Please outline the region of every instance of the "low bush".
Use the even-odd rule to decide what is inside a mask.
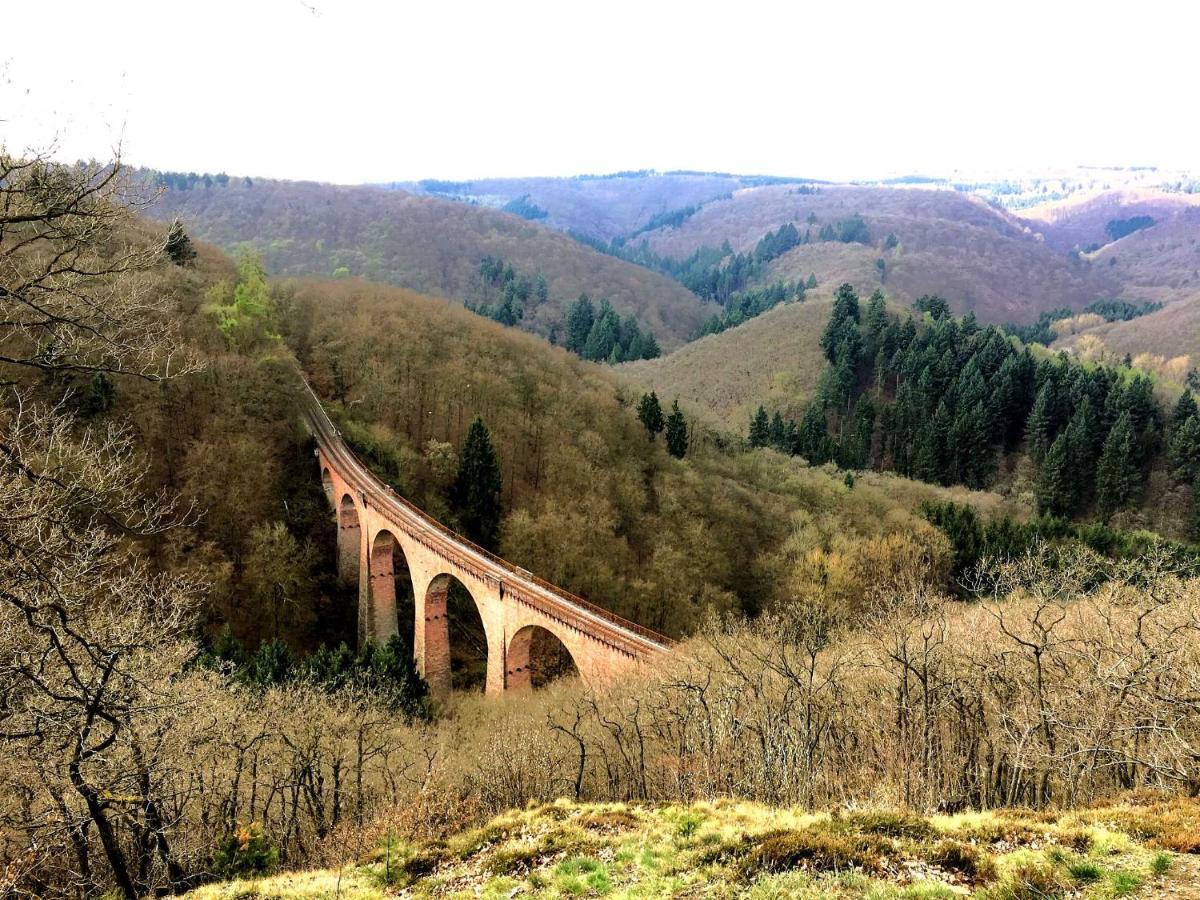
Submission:
[[[278,867],[279,851],[266,834],[258,822],[247,825],[240,825],[221,840],[213,859],[213,871],[224,878],[268,875]]]
[[[925,855],[925,861],[947,871],[956,873],[974,882],[985,882],[994,878],[996,873],[995,861],[990,855],[973,845],[958,840],[946,839],[938,842],[929,847]]]
[[[765,873],[772,874],[799,868],[820,872],[859,869],[876,874],[884,870],[884,860],[893,850],[891,842],[879,837],[868,835],[856,837],[820,829],[806,829],[799,831],[776,831],[746,838],[746,842],[751,848],[741,861],[740,870],[742,876],[749,879]]]

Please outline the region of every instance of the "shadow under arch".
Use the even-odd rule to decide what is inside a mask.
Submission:
[[[579,677],[578,667],[568,648],[552,631],[539,625],[526,625],[518,630],[512,637],[506,656],[506,690],[538,689],[562,677]]]
[[[443,572],[432,579],[426,592],[424,604],[424,632],[425,678],[434,694],[443,694],[451,690],[482,691],[486,690],[488,661],[488,637],[479,606],[469,589],[457,577]]]
[[[385,645],[394,636],[399,636],[411,656],[413,649],[415,618],[415,605],[413,583],[406,556],[397,538],[385,528],[376,533],[369,549],[369,598],[366,628],[369,639],[379,646]]]

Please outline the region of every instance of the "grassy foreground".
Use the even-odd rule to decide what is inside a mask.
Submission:
[[[627,897],[872,898],[986,898],[990,900],[1197,896],[1195,853],[1200,852],[1200,803],[1133,795],[1113,805],[1063,813],[1004,811],[924,817],[878,810],[825,814],[728,801],[679,806],[555,803],[509,813],[443,841],[408,843],[392,840],[355,865],[336,870],[289,873],[207,886],[188,895],[193,900],[220,900],[411,897]]]

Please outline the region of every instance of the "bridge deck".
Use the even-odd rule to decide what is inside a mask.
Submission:
[[[529,605],[634,657],[647,658],[667,650],[676,643],[671,639],[576,596],[484,549],[440,523],[406,500],[372,474],[347,445],[311,388],[305,383],[306,391],[302,402],[304,418],[323,455],[333,463],[340,476],[359,493],[362,500],[384,513],[413,538],[482,578],[490,578],[498,584],[502,595]]]

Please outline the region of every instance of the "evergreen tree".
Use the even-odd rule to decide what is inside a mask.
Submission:
[[[1067,518],[1073,513],[1076,500],[1076,483],[1073,476],[1070,442],[1068,433],[1065,429],[1056,437],[1046,454],[1041,466],[1037,480],[1036,493],[1038,509],[1041,514]]]
[[[827,325],[821,339],[821,345],[829,362],[836,362],[839,351],[845,343],[856,362],[859,349],[860,339],[858,329],[860,313],[858,295],[850,284],[844,283],[835,291],[833,308]]]
[[[951,467],[948,460],[953,432],[953,419],[946,402],[943,400],[938,403],[934,416],[922,430],[913,464],[913,474],[916,478],[933,483],[949,483],[951,476]]]
[[[1174,427],[1168,450],[1168,454],[1172,469],[1172,476],[1181,483],[1200,483],[1200,414],[1190,416],[1182,425]]]
[[[872,448],[876,413],[875,406],[869,395],[863,395],[858,401],[855,408],[852,421],[844,431],[840,459],[840,463],[844,468],[855,469],[863,469],[869,465]]]
[[[571,307],[569,311],[566,326],[567,331],[565,345],[566,349],[582,356],[589,335],[593,327],[595,315],[593,304],[586,293],[580,296]]]
[[[785,426],[781,415],[777,410],[771,420],[769,431],[769,437],[770,445],[777,449],[785,451]]]
[[[1076,474],[1081,484],[1086,484],[1090,482],[1103,439],[1099,420],[1094,410],[1091,398],[1086,395],[1079,404],[1068,426]]]
[[[654,439],[658,433],[662,432],[665,426],[665,418],[659,401],[654,391],[649,394],[643,394],[637,408],[637,416],[647,430],[650,440]]]
[[[766,447],[770,441],[770,429],[769,420],[764,407],[760,405],[751,419],[749,435],[749,441],[751,448]]]
[[[471,423],[462,451],[457,477],[451,489],[451,501],[467,536],[484,547],[492,550],[497,544],[502,510],[500,496],[502,481],[499,463],[488,431],[482,420],[477,417]]]
[[[808,290],[812,290],[818,288],[818,283],[816,278],[815,273],[811,273],[805,283],[805,288]]]
[[[1139,467],[1149,459],[1158,445],[1161,430],[1159,410],[1153,396],[1153,381],[1148,376],[1138,375],[1131,380],[1126,387],[1122,400],[1122,409],[1129,413],[1134,442],[1135,465]]]
[[[607,300],[601,300],[600,306],[581,353],[583,358],[594,361],[604,361],[609,360],[614,348],[619,347],[620,331],[620,319]]]
[[[864,323],[865,350],[869,359],[874,357],[877,351],[888,324],[885,299],[882,291],[876,290],[870,297]]]
[[[619,343],[620,341],[620,354],[621,360],[631,360],[640,358],[641,339],[641,332],[634,316],[630,314],[621,321]]]
[[[995,466],[995,457],[991,443],[989,414],[986,405],[981,402],[962,405],[952,427],[952,480],[977,489],[985,487]]]
[[[1034,464],[1040,466],[1050,448],[1054,435],[1054,418],[1055,392],[1053,382],[1047,381],[1038,392],[1026,429],[1027,448]]]
[[[666,442],[668,453],[677,458],[683,458],[686,454],[688,447],[688,439],[687,424],[676,399],[673,403],[671,413],[667,418],[665,427],[666,433]]]
[[[824,405],[818,402],[814,402],[809,405],[802,419],[797,436],[796,450],[812,465],[820,465],[828,461],[832,456],[830,439],[828,438]]]
[[[661,352],[659,349],[659,342],[655,339],[653,331],[643,331],[641,348],[638,350],[637,359],[658,359]]]
[[[1182,426],[1191,418],[1200,415],[1200,411],[1190,390],[1185,390],[1177,402],[1170,418],[1170,429],[1172,433]]]
[[[1107,436],[1098,465],[1096,477],[1097,510],[1105,522],[1115,511],[1128,505],[1136,495],[1140,479],[1136,456],[1136,443],[1132,415],[1128,412],[1123,412]]]
[[[175,218],[170,228],[164,246],[164,250],[173,263],[178,266],[187,266],[192,264],[197,256],[196,250],[185,231],[180,220]]]

